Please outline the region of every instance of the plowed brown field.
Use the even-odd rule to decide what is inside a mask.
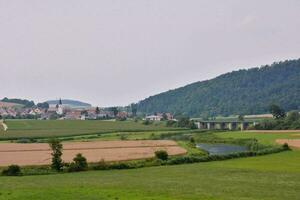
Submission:
[[[171,155],[178,155],[185,154],[186,150],[178,146],[176,142],[165,140],[142,140],[140,141],[107,141],[85,142],[73,142],[63,143],[63,155],[62,157],[65,162],[71,162],[74,157],[77,153],[82,153],[87,158],[88,162],[97,162],[103,159],[106,161],[119,161],[149,158],[153,157],[156,150],[164,149]],[[8,143],[0,144],[0,166],[5,166],[13,164],[23,165],[46,165],[51,163],[51,152],[48,144],[42,143],[24,144]]]

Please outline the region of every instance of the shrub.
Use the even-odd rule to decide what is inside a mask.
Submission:
[[[289,145],[286,143],[285,143],[282,145],[283,149],[288,150],[290,149]]]
[[[168,160],[168,155],[167,151],[163,150],[159,150],[155,152],[155,156],[157,159],[164,160]]]
[[[84,171],[88,169],[88,166],[87,159],[79,153],[79,154],[76,155],[73,160],[74,162],[71,163],[68,170],[69,172],[73,172]]]
[[[144,122],[143,120],[143,125],[149,125],[153,123],[149,120],[145,120]]]
[[[109,164],[104,161],[106,160],[103,159],[97,163],[93,168],[95,170],[105,170],[109,169]]]
[[[8,168],[2,171],[2,175],[11,176],[18,176],[22,175],[20,166],[16,165],[10,165]]]
[[[176,127],[177,126],[177,122],[173,120],[168,120],[166,124],[167,127]]]
[[[194,137],[192,137],[191,136],[190,141],[193,145],[195,142],[195,141]]]
[[[122,134],[120,138],[122,140],[127,140],[128,136],[124,134]]]

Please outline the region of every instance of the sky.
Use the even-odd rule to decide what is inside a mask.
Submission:
[[[300,57],[300,0],[294,0],[169,0],[62,0],[0,0],[0,97],[24,98],[40,102],[52,99],[64,98],[81,100],[99,106],[123,106],[143,99],[150,96],[195,82],[213,78],[221,74],[242,68],[250,68],[288,59],[295,59]]]

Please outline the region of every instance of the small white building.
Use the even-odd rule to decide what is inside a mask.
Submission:
[[[156,121],[161,121],[162,117],[163,116],[151,115],[150,116],[146,116],[145,119],[145,120]]]

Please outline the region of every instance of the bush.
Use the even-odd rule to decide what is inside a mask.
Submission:
[[[143,125],[149,125],[153,123],[149,120],[145,120],[144,122],[143,120]]]
[[[190,141],[193,145],[195,142],[195,141],[194,137],[192,137],[191,136]]]
[[[128,138],[128,136],[124,134],[123,133],[120,137],[121,140],[127,140]]]
[[[164,160],[168,160],[168,155],[167,151],[164,150],[160,150],[155,152],[155,156],[157,159]]]
[[[101,161],[100,161],[94,166],[93,167],[94,170],[106,170],[110,168],[108,167],[110,167],[108,163],[107,164],[103,158]]]
[[[288,150],[290,149],[289,145],[286,143],[285,143],[282,145],[283,149]]]
[[[2,171],[2,175],[9,176],[18,176],[22,175],[20,166],[16,165],[10,165],[8,168]]]
[[[177,122],[173,120],[168,120],[166,124],[167,127],[176,127],[177,126]]]
[[[88,169],[88,166],[87,159],[79,153],[79,154],[76,155],[73,160],[74,162],[71,163],[68,170],[69,172],[73,172],[84,171]]]

